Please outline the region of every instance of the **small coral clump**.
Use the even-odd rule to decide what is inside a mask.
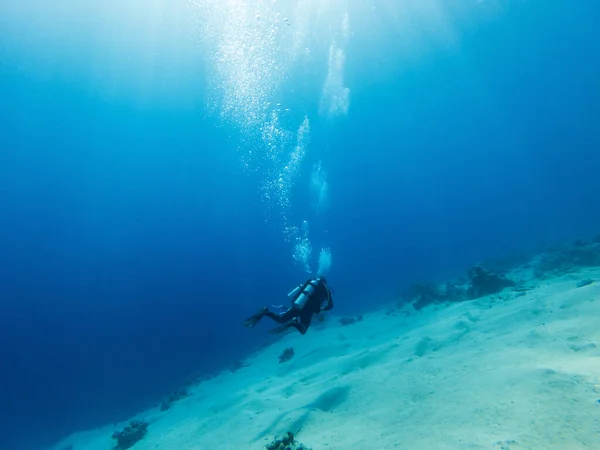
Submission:
[[[279,364],[286,362],[292,359],[295,354],[294,349],[290,347],[291,348],[286,348],[279,357]]]
[[[171,394],[161,403],[160,410],[162,411],[166,411],[171,408],[172,404],[180,400],[189,396],[190,395],[186,388],[182,388],[177,391]]]
[[[267,450],[312,450],[295,440],[293,433],[288,431],[286,436],[280,439],[275,439],[269,444],[265,446]]]
[[[113,433],[112,438],[117,441],[116,450],[126,450],[130,448],[139,441],[144,438],[147,433],[148,423],[140,420],[133,420],[122,431]]]

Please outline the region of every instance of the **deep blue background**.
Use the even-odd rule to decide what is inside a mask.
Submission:
[[[193,39],[172,31],[189,23],[165,12],[160,26],[132,20],[131,39],[114,45],[100,24],[93,33],[77,21],[63,32],[42,9],[25,20],[25,7],[9,1],[0,21],[0,418],[5,448],[20,449],[45,443],[76,430],[122,419],[158,401],[194,370],[214,371],[243,356],[265,339],[265,326],[250,333],[238,324],[256,306],[279,299],[306,275],[293,261],[277,220],[265,222],[267,206],[260,198],[261,173],[244,172],[238,159],[239,130],[206,111],[206,61],[196,55]],[[431,32],[426,14],[415,19],[412,35],[390,18],[373,27],[369,15],[350,14],[354,36],[347,47],[346,84],[352,89],[349,115],[332,122],[316,115],[320,92],[314,91],[314,102],[290,98],[310,116],[312,137],[301,176],[293,190],[291,218],[297,223],[308,218],[314,247],[331,246],[334,257],[330,280],[336,291],[336,313],[363,311],[392,298],[394,292],[416,278],[441,278],[461,273],[474,261],[549,242],[600,233],[600,32],[597,27],[600,4],[593,2],[492,2],[497,8],[483,11],[468,2],[454,2],[443,18],[454,39]],[[330,209],[319,216],[310,211],[308,189],[311,166],[322,159],[331,188]],[[140,22],[161,54],[151,64],[133,49],[151,45],[133,37]],[[314,76],[303,86],[321,85],[325,68],[312,68],[297,77]],[[120,66],[108,66],[111,47]]]

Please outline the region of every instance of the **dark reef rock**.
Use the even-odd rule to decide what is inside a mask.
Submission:
[[[294,435],[288,431],[286,436],[280,439],[275,439],[269,444],[265,445],[266,450],[312,450],[295,440]]]
[[[411,285],[408,290],[401,294],[402,304],[411,304],[417,310],[421,309],[428,305],[446,302],[452,302],[461,301],[466,299],[466,292],[463,288],[459,287],[455,281],[443,283],[436,283],[428,281],[421,281]]]
[[[595,281],[589,279],[586,279],[579,281],[576,286],[578,288],[580,288],[591,284]]]
[[[425,281],[415,283],[405,292],[401,294],[402,304],[411,304],[417,310],[421,309],[430,304],[436,304],[444,302],[458,302],[483,296],[499,292],[506,287],[513,287],[517,284],[505,276],[496,273],[484,267],[480,264],[477,264],[468,271],[468,281],[463,278],[454,280],[444,283],[436,283]]]
[[[573,269],[574,265],[565,254],[559,251],[554,251],[540,255],[534,267],[534,274],[536,278],[543,278],[549,274],[560,274],[565,273]]]
[[[572,263],[577,266],[584,267],[595,266],[600,265],[600,244],[588,242],[584,242],[579,245],[574,245],[567,249],[565,253],[567,257],[571,259]]]
[[[190,395],[186,388],[182,388],[177,391],[171,394],[161,403],[160,410],[162,411],[166,411],[171,408],[172,404],[180,400],[189,396]]]
[[[582,267],[600,266],[600,243],[596,240],[600,238],[599,236],[590,241],[578,240],[569,245],[554,246],[538,257],[534,270],[535,277],[543,278],[549,275],[560,275]]]
[[[473,299],[501,292],[504,288],[514,288],[513,298],[524,294],[535,286],[536,280],[564,274],[588,267],[600,267],[600,233],[591,239],[579,239],[567,244],[563,243],[555,244],[532,250],[515,252],[505,257],[486,260],[485,264],[479,263],[473,266],[468,272],[468,278],[461,277],[442,283],[423,281],[413,283],[409,288],[398,295],[399,301],[396,306],[407,316],[429,305],[450,302],[456,302]],[[341,325],[354,323],[351,318],[340,318]],[[396,315],[396,308],[386,311],[386,315]],[[586,280],[581,280],[579,287],[585,286]],[[515,280],[505,276],[511,272]],[[587,280],[588,283],[595,280]]]
[[[286,362],[290,360],[294,357],[295,353],[293,348],[290,347],[285,349],[279,357],[279,364]]]
[[[476,298],[496,293],[501,291],[507,287],[513,287],[517,284],[505,276],[497,274],[477,264],[470,269],[468,273],[470,285],[468,292],[470,298]]]
[[[126,450],[132,447],[139,441],[145,437],[147,433],[148,423],[143,421],[136,420],[132,420],[122,431],[113,433],[112,438],[118,442],[114,448],[117,450]]]

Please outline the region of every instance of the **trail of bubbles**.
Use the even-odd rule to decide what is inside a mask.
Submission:
[[[270,170],[263,186],[263,197],[275,203],[280,214],[282,222],[284,237],[287,242],[292,242],[298,235],[298,231],[297,227],[291,224],[289,218],[289,214],[291,210],[291,190],[295,183],[299,174],[302,161],[306,153],[306,149],[310,141],[310,126],[308,118],[305,117],[297,132],[296,141],[296,145],[287,158],[287,162],[283,163],[282,160],[285,154],[276,150],[270,155],[280,163],[274,166],[274,170]],[[269,133],[269,137],[274,137],[278,138],[269,142],[274,146],[280,145],[288,140],[288,135],[284,133],[278,134]]]
[[[301,261],[307,271],[312,248],[307,232],[302,231],[291,222],[291,191],[297,180],[310,142],[310,123],[308,117],[304,118],[295,134],[282,124],[282,115],[289,110],[280,104],[284,82],[291,77],[291,69],[297,62],[308,63],[310,52],[306,42],[317,43],[321,40],[315,31],[328,30],[330,26],[321,27],[333,15],[338,17],[345,7],[341,2],[326,0],[299,0],[293,4],[276,0],[189,0],[198,21],[200,43],[204,51],[209,82],[208,111],[220,117],[222,125],[232,125],[240,131],[241,144],[237,147],[241,163],[247,171],[260,174],[264,180],[259,188],[267,213],[268,223],[281,225],[285,241],[295,244],[293,259]],[[344,86],[343,72],[345,61],[344,50],[349,33],[348,14],[343,17],[341,31],[330,45],[327,75],[321,94],[321,112],[326,115],[347,114],[350,90]],[[319,209],[326,205],[328,186],[320,162],[313,182]],[[291,22],[282,8],[290,8],[287,12],[295,15]]]
[[[345,53],[345,49],[349,34],[349,18],[346,12],[342,21],[340,35],[338,39],[334,38],[329,48],[328,71],[322,90],[322,94],[320,104],[320,114],[329,117],[333,117],[347,114],[350,102],[350,89],[345,86],[344,73],[346,58]]]

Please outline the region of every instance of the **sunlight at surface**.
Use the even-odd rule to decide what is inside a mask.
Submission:
[[[160,0],[110,0],[99,2],[80,2],[69,0],[42,2],[7,0],[0,3],[0,49],[24,71],[35,73],[36,78],[48,80],[59,78],[87,89],[93,89],[94,94],[110,98],[124,98],[136,104],[157,100],[180,104],[192,101],[188,95],[192,84],[197,85],[198,59],[192,32],[194,23],[184,2]]]
[[[361,65],[360,55],[363,51],[380,56],[382,63],[388,50],[402,54],[407,62],[434,47],[455,47],[461,43],[457,30],[461,23],[490,20],[506,11],[512,3],[499,0],[386,0],[358,2],[326,0],[275,1],[271,0],[108,0],[100,2],[5,0],[0,3],[0,48],[5,56],[17,58],[17,64],[25,70],[50,79],[56,75],[65,76],[77,83],[84,83],[112,98],[123,97],[150,100],[157,96],[181,102],[198,101],[206,88],[202,65],[209,60],[219,77],[209,77],[210,104],[224,114],[239,121],[258,123],[267,119],[278,102],[283,113],[288,107],[291,78],[305,75],[316,67],[325,71],[319,100],[323,111],[347,113],[350,88],[340,75],[347,71],[367,76],[375,68]]]

